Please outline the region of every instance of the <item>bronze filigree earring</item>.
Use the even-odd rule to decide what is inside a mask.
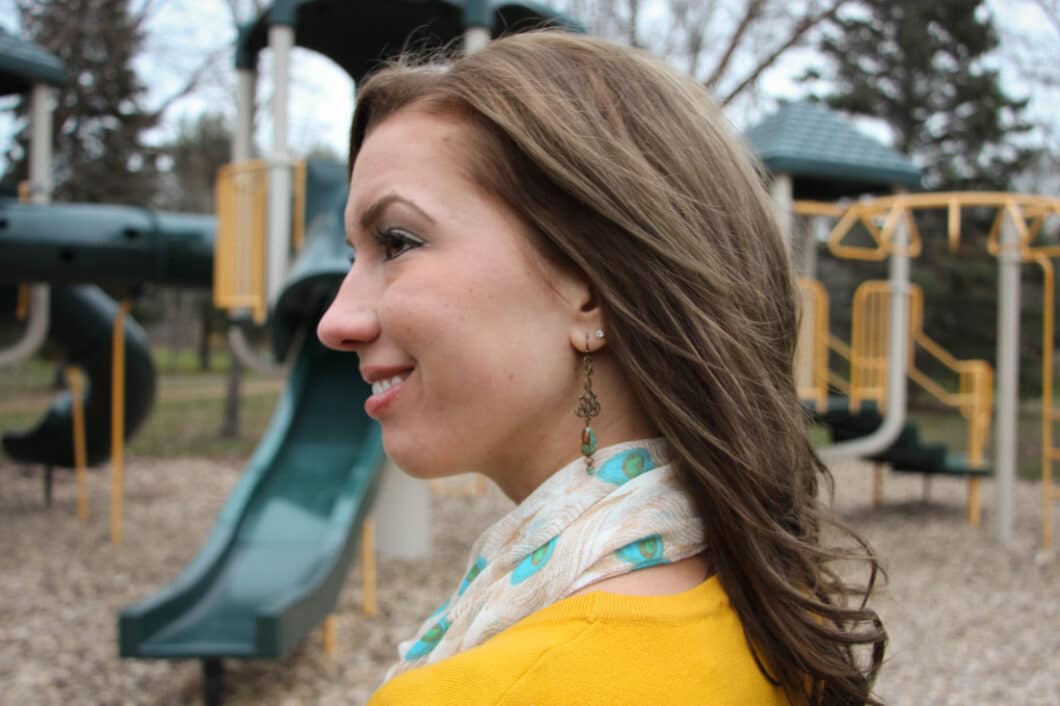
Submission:
[[[576,415],[585,419],[585,425],[582,431],[581,453],[585,458],[587,473],[592,474],[594,465],[593,455],[597,448],[597,437],[591,425],[591,419],[599,414],[601,409],[598,399],[592,389],[592,377],[593,373],[592,358],[589,341],[589,334],[586,334],[586,343],[583,358],[583,364],[585,380],[583,392],[579,400]],[[604,338],[604,332],[598,328],[595,332],[596,338]]]

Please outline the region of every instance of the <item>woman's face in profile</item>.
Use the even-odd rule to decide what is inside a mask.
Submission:
[[[495,477],[547,451],[558,437],[568,444],[567,458],[577,455],[578,423],[572,412],[579,392],[578,359],[571,342],[584,333],[575,320],[582,283],[535,255],[527,227],[501,201],[472,183],[462,156],[474,147],[460,119],[405,108],[371,129],[353,166],[345,219],[348,239],[356,252],[354,263],[318,327],[319,339],[331,348],[357,352],[362,377],[374,387],[364,409],[382,424],[385,449],[400,467],[421,478],[476,470]]]

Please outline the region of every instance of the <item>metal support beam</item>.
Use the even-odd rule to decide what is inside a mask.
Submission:
[[[1013,525],[1013,495],[1016,461],[1019,358],[1020,284],[1021,259],[1018,234],[1011,210],[1005,210],[1000,233],[1000,251],[998,255],[999,276],[996,397],[997,407],[995,457],[996,485],[995,505],[996,519],[996,539],[1002,546],[1011,542]]]
[[[257,75],[255,70],[240,69],[237,73],[237,108],[235,128],[233,136],[232,157],[232,162],[242,162],[252,159],[253,151],[253,134],[256,86]]]
[[[782,239],[789,255],[793,254],[794,247],[793,236],[794,219],[793,204],[793,188],[791,176],[785,173],[775,173],[770,188],[770,194],[774,210],[774,216]]]
[[[905,213],[900,213],[893,235],[889,266],[889,289],[890,293],[888,335],[887,405],[883,422],[879,428],[868,436],[827,446],[817,451],[822,460],[829,462],[843,458],[871,456],[889,447],[899,435],[905,422],[907,389],[907,372],[909,329],[909,259],[910,235]],[[900,204],[893,208],[905,209]]]
[[[291,236],[291,214],[292,180],[290,159],[288,152],[288,112],[290,73],[290,56],[294,40],[294,28],[286,25],[272,25],[269,30],[269,44],[272,51],[273,72],[272,119],[272,140],[269,158],[268,203],[268,238],[266,274],[266,290],[268,305],[272,306],[278,297],[286,278]]]

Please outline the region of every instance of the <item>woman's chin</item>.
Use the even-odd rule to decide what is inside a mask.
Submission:
[[[383,441],[384,449],[387,455],[403,472],[416,479],[427,480],[456,475],[465,471],[451,468],[448,464],[442,463],[437,455],[430,453],[423,444],[408,444],[401,440],[389,438],[384,428]]]

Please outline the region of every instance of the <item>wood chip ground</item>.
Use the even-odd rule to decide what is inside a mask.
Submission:
[[[147,596],[173,578],[199,549],[243,464],[191,458],[167,461],[132,459],[126,465],[124,543],[115,547],[109,542],[109,477],[107,469],[90,474],[91,518],[86,524],[77,520],[73,474],[57,472],[52,507],[43,506],[41,470],[0,464],[0,706],[174,706],[200,703],[200,672],[198,663],[124,660],[117,658],[116,617],[121,607]],[[965,484],[957,480],[934,480],[930,502],[923,502],[920,476],[888,475],[883,506],[870,505],[871,470],[853,462],[836,468],[837,513],[871,541],[885,562],[890,579],[874,602],[890,634],[887,662],[878,685],[879,696],[894,706],[986,704],[1060,706],[1060,560],[1040,548],[1041,486],[1020,481],[1016,488],[1016,532],[1011,546],[1002,548],[993,541],[993,482],[985,482],[983,526],[973,530],[965,522]],[[481,496],[436,493],[433,517],[436,548],[428,560],[379,559],[379,615],[360,615],[361,579],[358,567],[350,573],[338,613],[338,652],[333,658],[325,655],[319,630],[281,662],[229,662],[224,703],[229,706],[357,705],[365,703],[393,656],[396,643],[406,638],[461,578],[469,545],[481,530],[510,506],[495,490]]]

